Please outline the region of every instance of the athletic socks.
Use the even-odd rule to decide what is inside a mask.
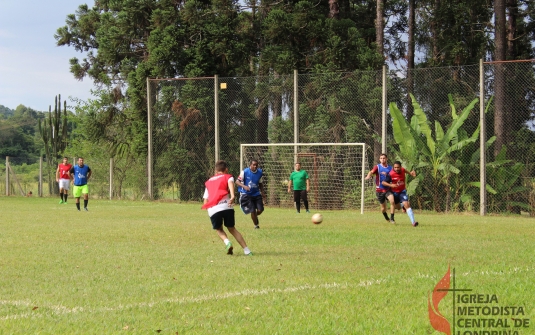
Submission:
[[[415,221],[414,214],[412,210],[412,208],[408,208],[407,210],[406,208],[406,212],[409,217],[411,221],[411,223],[414,223]]]
[[[389,220],[388,216],[386,212],[382,212],[382,213],[386,220]]]
[[[390,219],[392,221],[396,221],[394,219],[394,215],[396,214],[391,214]]]
[[[63,193],[60,193],[60,197],[61,201],[65,200],[63,198]]]
[[[67,201],[68,194],[64,194],[63,196],[64,200],[64,202],[68,202]]]
[[[80,203],[76,203],[76,208],[77,206],[78,211],[80,211]]]
[[[87,208],[88,200],[85,200],[84,198],[84,208]]]
[[[226,245],[231,242],[230,241],[229,239],[225,239],[224,242],[225,246]]]

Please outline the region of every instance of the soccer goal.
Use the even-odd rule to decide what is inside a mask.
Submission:
[[[366,198],[371,201],[373,196],[364,194],[366,189],[373,189],[373,187],[366,187],[366,183],[372,185],[373,181],[364,179],[369,169],[366,162],[366,144],[362,143],[277,143],[275,144],[241,144],[240,151],[240,166],[241,170],[249,166],[251,160],[256,159],[264,172],[263,183],[266,190],[266,204],[272,206],[293,207],[293,195],[287,193],[288,179],[296,162],[301,163],[301,168],[307,171],[310,179],[309,203],[311,210],[360,209],[361,215],[364,211]]]

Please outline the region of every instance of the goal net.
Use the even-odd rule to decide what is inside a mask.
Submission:
[[[241,144],[240,151],[240,166],[241,170],[249,166],[251,160],[255,159],[259,161],[259,166],[264,172],[263,182],[266,193],[265,203],[270,206],[293,207],[293,194],[288,194],[288,180],[296,162],[301,163],[301,169],[307,170],[310,181],[310,189],[308,193],[309,206],[311,210],[356,209],[363,213],[365,208],[374,207],[375,191],[373,181],[364,179],[369,170],[366,160],[366,144],[362,143],[279,143],[277,144]]]

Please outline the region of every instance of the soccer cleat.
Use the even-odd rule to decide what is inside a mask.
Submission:
[[[81,211],[79,207],[77,210],[80,211]]]
[[[233,255],[233,247],[231,242],[230,241],[227,245],[226,243],[227,254],[229,255]]]
[[[86,207],[83,208],[85,209],[83,210],[88,211],[88,208]]]
[[[417,227],[419,224],[417,221],[412,224],[414,226],[412,227]]]
[[[61,201],[60,199],[59,204],[63,204],[64,203],[62,199]]]
[[[310,213],[310,212],[307,208],[306,213]]]
[[[395,224],[397,223],[393,220],[389,220],[390,223]]]
[[[255,225],[254,228],[255,229],[260,229],[259,225]]]
[[[248,252],[250,253],[246,254],[246,256],[253,256],[253,253],[252,252]]]
[[[301,213],[299,212],[301,211],[296,211],[297,214]]]

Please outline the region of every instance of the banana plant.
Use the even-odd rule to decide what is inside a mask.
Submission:
[[[423,110],[411,93],[414,114],[409,124],[395,103],[390,103],[390,111],[393,121],[393,133],[395,142],[398,146],[397,155],[407,169],[415,169],[418,173],[418,177],[409,183],[407,189],[409,194],[413,194],[418,185],[422,184],[430,194],[433,201],[433,210],[442,211],[442,203],[445,195],[449,195],[450,190],[448,183],[452,175],[459,174],[460,170],[456,166],[454,156],[456,152],[461,151],[478,140],[480,129],[479,125],[470,137],[462,127],[465,121],[479,100],[475,99],[458,114],[450,94],[449,97],[452,116],[452,121],[445,132],[437,120],[434,125],[434,136],[428,120]]]

